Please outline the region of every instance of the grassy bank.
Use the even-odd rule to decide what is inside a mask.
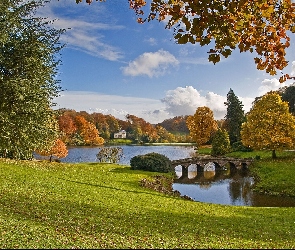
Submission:
[[[295,151],[285,151],[277,152],[277,159],[272,159],[272,151],[254,151],[252,152],[235,152],[228,154],[228,156],[249,158],[248,157],[256,158],[260,158],[260,160],[256,160],[254,164],[250,168],[251,172],[257,176],[257,183],[254,189],[259,192],[266,193],[274,195],[278,195],[295,196],[295,174],[294,176],[295,168]]]
[[[157,192],[140,186],[139,181],[144,178],[151,178],[155,173],[139,171],[133,171],[127,166],[112,164],[93,163],[83,164],[67,164],[32,162],[19,162],[0,160],[0,248],[7,248],[295,248],[295,208],[274,208],[240,207],[208,204],[186,200]]]
[[[256,176],[256,185],[254,188],[255,191],[272,195],[295,196],[295,174],[294,176],[295,168],[295,151],[277,151],[277,159],[272,159],[272,152],[269,150],[260,151],[242,152],[231,152],[225,156],[231,157],[244,158],[251,158],[256,159],[253,165],[250,166],[251,173]],[[212,149],[204,147],[199,149],[198,152],[200,154],[210,154]]]

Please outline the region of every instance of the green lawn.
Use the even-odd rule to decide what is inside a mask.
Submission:
[[[144,178],[151,178],[155,173],[131,170],[128,166],[98,163],[73,164],[37,162],[18,162],[6,160],[0,160],[0,248],[7,248],[295,248],[295,208],[273,208],[239,207],[207,204],[188,200],[163,194],[140,186],[139,181]]]

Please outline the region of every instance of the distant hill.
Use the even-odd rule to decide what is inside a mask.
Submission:
[[[173,118],[167,119],[162,122],[157,124],[163,127],[168,131],[171,133],[189,134],[189,131],[186,124],[186,120],[188,116],[186,115],[184,116],[177,116]]]

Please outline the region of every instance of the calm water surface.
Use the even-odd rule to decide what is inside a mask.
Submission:
[[[194,166],[189,167],[188,178],[181,178],[181,166],[176,166],[176,174],[178,177],[173,185],[173,189],[179,191],[182,195],[186,195],[197,201],[219,204],[242,206],[280,207],[295,207],[295,198],[281,197],[257,194],[251,191],[251,187],[254,183],[254,179],[245,172],[226,170],[228,171],[213,171],[197,172]],[[122,145],[124,157],[120,160],[119,164],[130,165],[130,160],[133,156],[145,154],[153,152],[159,153],[165,155],[171,160],[191,157],[194,152],[193,146],[132,146]],[[97,162],[96,155],[99,151],[101,147],[70,147],[68,156],[60,161],[73,163],[84,162]]]
[[[126,165],[130,165],[130,159],[137,155],[141,155],[153,152],[159,153],[167,156],[170,160],[174,160],[184,158],[191,157],[194,152],[193,146],[137,146],[139,145],[131,146],[123,145],[118,147],[123,148],[123,152],[124,156],[119,163]],[[69,147],[68,150],[69,152],[66,158],[61,159],[62,162],[70,162],[74,163],[83,162],[97,162],[96,155],[99,151],[101,147]]]

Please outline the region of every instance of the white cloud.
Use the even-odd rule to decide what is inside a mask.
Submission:
[[[165,74],[167,69],[172,65],[173,66],[177,65],[179,63],[177,59],[171,54],[167,51],[165,51],[161,49],[162,50],[160,50],[156,52],[147,52],[141,55],[133,61],[129,62],[128,66],[124,67],[121,68],[124,74],[127,75],[135,76],[142,75],[146,75],[152,78],[152,77],[161,75]]]
[[[90,113],[94,112],[106,114],[110,114],[114,116],[119,119],[125,120],[125,116],[128,114],[132,114],[144,119],[149,122],[153,123],[157,123],[161,122],[165,119],[168,118],[168,114],[160,110],[164,110],[164,106],[160,100],[145,98],[132,97],[128,97],[116,95],[110,95],[102,94],[94,92],[78,91],[63,91],[60,96],[53,101],[57,103],[56,109],[63,108],[73,109],[77,111],[85,111]]]
[[[226,106],[223,104],[226,100],[226,96],[222,96],[212,92],[208,92],[205,96],[201,96],[200,92],[191,86],[186,86],[185,88],[181,87],[177,87],[176,89],[167,91],[166,97],[161,100],[166,106],[166,110],[172,117],[182,115],[193,115],[198,107],[207,106],[213,111],[215,119],[219,120],[224,118],[226,113]],[[251,104],[254,98],[244,98],[238,97],[241,102],[243,103],[245,112],[249,111],[252,105]]]
[[[264,79],[261,83],[262,86],[259,87],[258,90],[259,95],[261,96],[272,90],[277,90],[281,87],[287,86],[286,85],[286,83],[280,83],[278,79],[274,78],[270,79]]]
[[[292,68],[291,75],[294,75],[295,73],[295,61],[292,61]]]
[[[244,106],[243,109],[245,112],[245,113],[249,111],[250,111],[250,110],[252,107],[252,103],[255,99],[256,98],[246,97],[238,97],[240,101],[241,101]]]
[[[59,1],[61,2],[59,6],[56,5],[56,3],[48,3],[45,7],[38,10],[38,15],[46,17],[50,20],[55,20],[53,26],[58,29],[64,29],[68,30],[61,36],[61,41],[67,44],[66,48],[70,48],[82,51],[93,56],[103,58],[107,60],[114,61],[118,60],[123,57],[120,49],[108,44],[103,40],[103,36],[98,32],[101,30],[110,30],[123,29],[124,27],[120,25],[108,24],[99,22],[93,19],[86,15],[82,16],[72,13],[73,18],[65,17],[63,16],[67,16],[67,7],[73,2],[67,2]],[[97,11],[101,12],[101,6],[96,5],[96,13]],[[82,7],[82,4],[75,8],[78,14],[79,9],[78,7]],[[57,12],[58,8],[56,7],[60,7],[62,11]],[[92,12],[95,8],[92,5]],[[84,12],[86,7],[83,5]]]
[[[153,46],[156,45],[157,45],[157,40],[154,38],[148,38],[150,39],[145,39],[145,43],[146,42]]]
[[[184,87],[186,88],[179,87],[173,90],[168,90],[166,97],[161,100],[135,97],[128,97],[116,95],[108,95],[94,92],[78,91],[66,91],[62,92],[61,96],[54,100],[57,104],[56,108],[66,108],[78,111],[85,111],[90,113],[94,112],[106,114],[110,114],[119,119],[124,120],[126,115],[129,114],[135,115],[153,124],[156,124],[175,116],[184,115],[193,115],[198,107],[205,106],[209,107],[214,113],[215,119],[223,119],[226,113],[226,107],[224,104],[227,98],[209,91],[204,97],[199,92],[191,86]],[[239,99],[244,105],[244,109],[246,112],[250,110],[254,98],[245,98],[239,97]]]

